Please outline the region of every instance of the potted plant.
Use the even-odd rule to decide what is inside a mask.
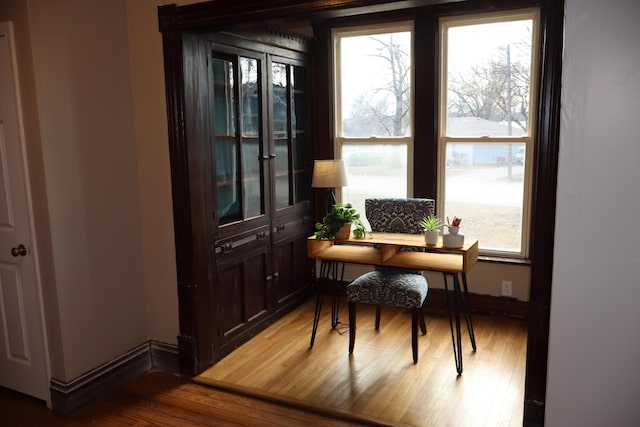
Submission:
[[[323,219],[323,221],[316,223],[315,228],[316,230],[314,234],[317,239],[348,239],[352,230],[355,238],[363,238],[367,234],[363,224],[360,219],[360,215],[350,203],[345,204],[335,204]]]
[[[437,244],[440,229],[443,225],[441,220],[436,216],[432,215],[421,219],[420,224],[425,231],[425,240],[426,244],[432,246]]]

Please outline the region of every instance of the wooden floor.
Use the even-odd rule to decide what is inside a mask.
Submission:
[[[419,338],[419,361],[415,366],[412,361],[410,333],[411,315],[404,309],[384,308],[379,332],[374,329],[374,311],[372,306],[359,305],[355,349],[352,355],[348,355],[348,324],[331,330],[329,304],[325,304],[314,348],[309,350],[313,305],[311,301],[276,323],[193,380],[226,389],[365,421],[397,426],[522,426],[523,412],[527,330],[525,321],[486,316],[473,316],[477,352],[472,351],[467,331],[463,328],[463,374],[458,376],[455,368],[449,322],[446,313],[428,312],[426,319],[428,334]],[[347,321],[347,312],[343,307],[340,320]]]
[[[203,426],[329,426],[340,427],[361,426],[362,424],[348,422],[283,405],[273,403],[203,386],[167,373],[157,372],[150,372],[107,397],[87,406],[70,417],[64,417],[49,410],[43,402],[23,395],[0,388],[0,427],[77,427],[94,426],[98,427],[145,426],[176,426],[180,427]]]
[[[411,361],[409,315],[401,310],[383,310],[381,329],[377,333],[373,327],[373,311],[362,305],[358,317],[358,334],[353,356],[348,355],[348,330],[343,324],[333,331],[330,326],[328,306],[324,310],[314,349],[308,349],[313,305],[309,303],[297,309],[206,372],[198,379],[225,385],[235,392],[198,384],[166,373],[151,372],[104,398],[82,409],[69,418],[52,413],[42,402],[0,388],[0,427],[54,426],[234,426],[346,426],[369,425],[462,426],[522,426],[526,334],[526,324],[518,320],[475,315],[474,322],[479,351],[472,353],[466,333],[463,338],[464,373],[458,378],[454,366],[449,324],[444,313],[427,313],[428,335],[419,337],[420,359],[416,366]],[[316,409],[342,417],[320,414]],[[346,321],[346,311],[339,317]]]

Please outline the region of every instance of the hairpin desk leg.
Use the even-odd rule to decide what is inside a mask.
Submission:
[[[453,315],[455,319],[455,332],[454,329],[448,288],[447,273],[443,273],[445,289],[445,296],[449,320],[451,333],[455,364],[458,375],[462,374],[463,368],[461,344],[460,321],[457,290],[459,289],[459,285],[456,274],[452,274],[454,279],[453,290]]]
[[[476,351],[476,344],[475,337],[471,315],[469,303],[467,281],[465,272],[462,272],[462,281],[464,290],[461,294],[462,298],[463,307],[465,314],[469,335],[472,347],[474,352]]]
[[[339,322],[338,316],[339,314],[339,299],[337,284],[341,283],[344,277],[345,263],[330,261],[321,261],[320,274],[318,280],[318,285],[316,288],[316,304],[311,338],[310,343],[310,348],[313,347],[318,326],[322,308],[322,304],[326,288],[332,286],[333,290],[331,291],[332,299],[331,322],[332,329],[335,329]],[[334,282],[331,284],[328,282]],[[341,264],[341,269],[339,265]]]

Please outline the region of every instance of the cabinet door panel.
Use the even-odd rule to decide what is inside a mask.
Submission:
[[[225,268],[219,268],[217,276],[218,292],[219,301],[224,301],[224,303],[219,305],[219,328],[223,339],[236,328],[244,324],[245,320],[243,298],[243,274],[242,263],[238,264],[230,265]]]
[[[304,205],[298,205],[296,209],[292,208],[292,215],[285,221],[276,225],[273,229],[273,236],[274,246],[273,250],[274,266],[274,290],[276,305],[281,306],[307,289],[309,285],[309,262],[306,251],[307,239],[310,233],[311,218],[305,214]]]
[[[267,274],[268,268],[267,252],[262,252],[246,260],[244,264],[244,281],[245,297],[244,299],[247,321],[253,321],[266,313],[268,309],[268,296],[267,291],[271,276]]]
[[[217,246],[216,285],[218,298],[220,335],[222,345],[231,343],[238,338],[268,314],[269,306],[268,296],[270,291],[271,281],[270,268],[270,242],[267,238],[256,239],[251,236],[239,236],[238,240],[233,240],[222,242]],[[259,232],[260,237],[265,235]]]
[[[293,281],[292,269],[291,267],[294,262],[294,247],[293,242],[286,241],[275,246],[273,251],[275,270],[276,268],[277,276],[274,282],[274,295],[276,300],[276,304],[280,305],[284,303],[295,294],[296,287]]]

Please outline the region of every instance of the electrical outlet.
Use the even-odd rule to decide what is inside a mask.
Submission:
[[[505,296],[512,296],[512,281],[503,280],[502,283],[502,295]]]

